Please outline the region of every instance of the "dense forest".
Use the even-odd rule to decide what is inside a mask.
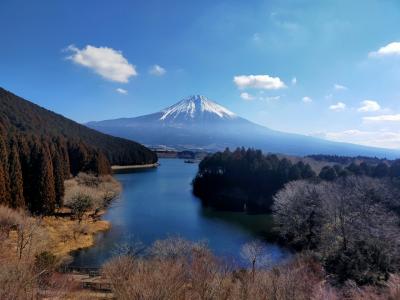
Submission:
[[[288,182],[294,180],[312,178],[317,176],[309,165],[302,162],[292,163],[289,159],[283,158],[279,158],[275,155],[263,155],[261,151],[257,150],[239,148],[232,152],[228,148],[223,152],[218,152],[203,159],[199,165],[199,170],[193,182],[193,193],[202,199],[203,203],[218,209],[239,211],[260,212],[270,211],[272,204],[273,195]]]
[[[400,160],[390,161],[372,158],[358,157],[352,159],[348,157],[316,155],[311,157],[328,163],[318,173],[308,164],[301,161],[294,162],[288,157],[279,157],[273,154],[265,155],[259,150],[238,148],[234,151],[227,150],[208,156],[200,162],[198,172],[193,182],[193,193],[202,200],[204,204],[219,209],[226,210],[256,212],[269,212],[273,203],[273,197],[287,182],[303,179],[311,179],[315,181],[333,181],[339,178],[353,175],[380,178],[400,178]]]
[[[21,207],[27,208],[34,213],[52,213],[56,207],[60,207],[64,190],[64,180],[72,175],[84,172],[99,174],[107,174],[111,172],[110,165],[115,164],[121,165],[154,163],[158,160],[154,152],[137,143],[106,135],[95,131],[36,105],[0,88],[0,203],[16,208]]]
[[[347,165],[351,163],[358,163],[365,162],[369,164],[378,164],[383,162],[390,163],[390,160],[382,158],[375,157],[361,156],[348,156],[334,155],[319,154],[315,155],[310,155],[306,156],[313,159],[313,160],[325,162],[330,162],[338,164]]]

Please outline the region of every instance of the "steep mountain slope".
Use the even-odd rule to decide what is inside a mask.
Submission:
[[[56,207],[61,206],[64,190],[64,181],[71,174],[75,175],[79,172],[92,172],[98,174],[105,174],[110,173],[110,164],[143,164],[156,162],[157,158],[153,152],[137,143],[103,134],[95,131],[36,105],[0,88],[0,204],[5,204],[15,208],[24,206],[34,213],[52,213]]]
[[[156,161],[156,157],[154,153],[145,147],[135,142],[126,140],[101,133],[75,122],[60,115],[43,108],[0,88],[0,121],[7,130],[25,133],[38,136],[55,137],[61,137],[70,140],[81,141],[87,145],[99,150],[106,155],[111,164],[142,164],[151,163]]]
[[[102,132],[129,139],[133,139],[150,146],[163,145],[180,149],[193,149],[220,150],[226,147],[252,147],[259,148],[266,152],[275,152],[293,155],[326,154],[349,155],[349,156],[360,155],[394,158],[400,156],[400,151],[369,147],[352,144],[334,142],[306,136],[275,131],[251,122],[239,116],[220,105],[200,95],[188,97],[169,107],[159,112],[133,118],[125,118],[95,122],[90,122],[86,125]]]

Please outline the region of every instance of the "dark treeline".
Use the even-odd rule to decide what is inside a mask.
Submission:
[[[400,177],[400,160],[390,161],[390,164],[382,161],[376,164],[364,161],[360,163],[352,162],[347,166],[343,167],[342,165],[326,166],[321,169],[319,176],[322,179],[330,181],[334,180],[339,177],[343,177],[351,175],[372,177],[377,178],[387,178],[385,177],[395,178]]]
[[[62,200],[64,192],[64,180],[81,172],[87,172],[97,174],[107,174],[111,172],[110,164],[143,164],[156,162],[157,158],[155,154],[146,148],[136,143],[102,134],[85,127],[16,96],[0,88],[0,203],[15,208],[24,207],[37,214],[41,213],[48,214],[54,212],[55,208],[62,206]]]
[[[232,152],[228,148],[223,152],[218,152],[203,159],[199,166],[199,170],[193,182],[193,193],[200,198],[204,204],[222,210],[227,210],[257,212],[269,212],[273,203],[273,196],[288,182],[301,179],[307,179],[333,181],[339,178],[355,175],[377,178],[400,178],[400,160],[388,161],[375,158],[356,157],[351,160],[347,157],[317,155],[313,156],[322,161],[324,156],[327,160],[338,162],[336,165],[325,165],[317,175],[310,165],[301,161],[294,163],[288,158],[280,158],[274,154],[265,155],[259,150],[239,148]],[[340,161],[347,164],[339,164]]]
[[[218,209],[241,211],[246,210],[250,212],[261,212],[270,211],[273,201],[273,195],[289,181],[316,177],[316,175],[309,165],[302,162],[293,163],[289,160],[285,158],[280,159],[275,155],[263,155],[260,150],[239,148],[232,152],[228,148],[223,152],[216,153],[203,159],[199,165],[199,171],[193,182],[193,188],[194,194],[201,198],[204,204],[211,206]]]
[[[311,158],[317,161],[328,162],[330,162],[338,164],[346,165],[350,164],[354,162],[365,162],[369,164],[377,164],[383,162],[389,162],[389,160],[375,157],[357,156],[353,157],[351,156],[329,155],[321,154],[317,154],[315,155],[308,155],[307,157]]]

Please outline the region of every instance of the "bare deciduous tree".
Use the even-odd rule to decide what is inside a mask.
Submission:
[[[389,194],[390,188],[383,180],[357,176],[348,176],[332,182],[322,182],[318,183],[302,181],[288,183],[275,197],[274,215],[280,234],[296,247],[314,249],[322,258],[328,271],[336,275],[340,282],[350,278],[360,283],[372,283],[388,277],[389,273],[399,269],[400,246],[399,217],[391,210],[391,203],[396,203],[395,194]]]
[[[252,276],[254,280],[255,275],[256,265],[257,264],[261,266],[265,266],[269,263],[269,258],[266,250],[265,243],[259,240],[253,240],[243,245],[241,249],[241,256],[251,264],[252,270]]]

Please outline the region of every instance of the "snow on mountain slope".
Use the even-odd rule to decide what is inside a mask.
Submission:
[[[201,95],[195,95],[186,98],[175,104],[161,111],[162,115],[159,120],[164,121],[176,121],[180,120],[201,119],[210,119],[214,118],[227,119],[233,119],[237,117],[235,114],[222,106],[210,100],[206,97]]]
[[[201,95],[196,95],[188,97],[169,107],[158,112],[131,118],[124,118],[87,123],[87,126],[108,134],[138,141],[146,145],[153,146],[161,145],[179,149],[206,149],[211,151],[224,149],[226,147],[234,148],[243,146],[257,148],[267,152],[282,153],[293,155],[322,154],[378,156],[391,158],[398,157],[400,152],[386,149],[381,149],[351,144],[339,143],[296,134],[285,133],[273,130],[254,123],[237,115],[229,110]]]

